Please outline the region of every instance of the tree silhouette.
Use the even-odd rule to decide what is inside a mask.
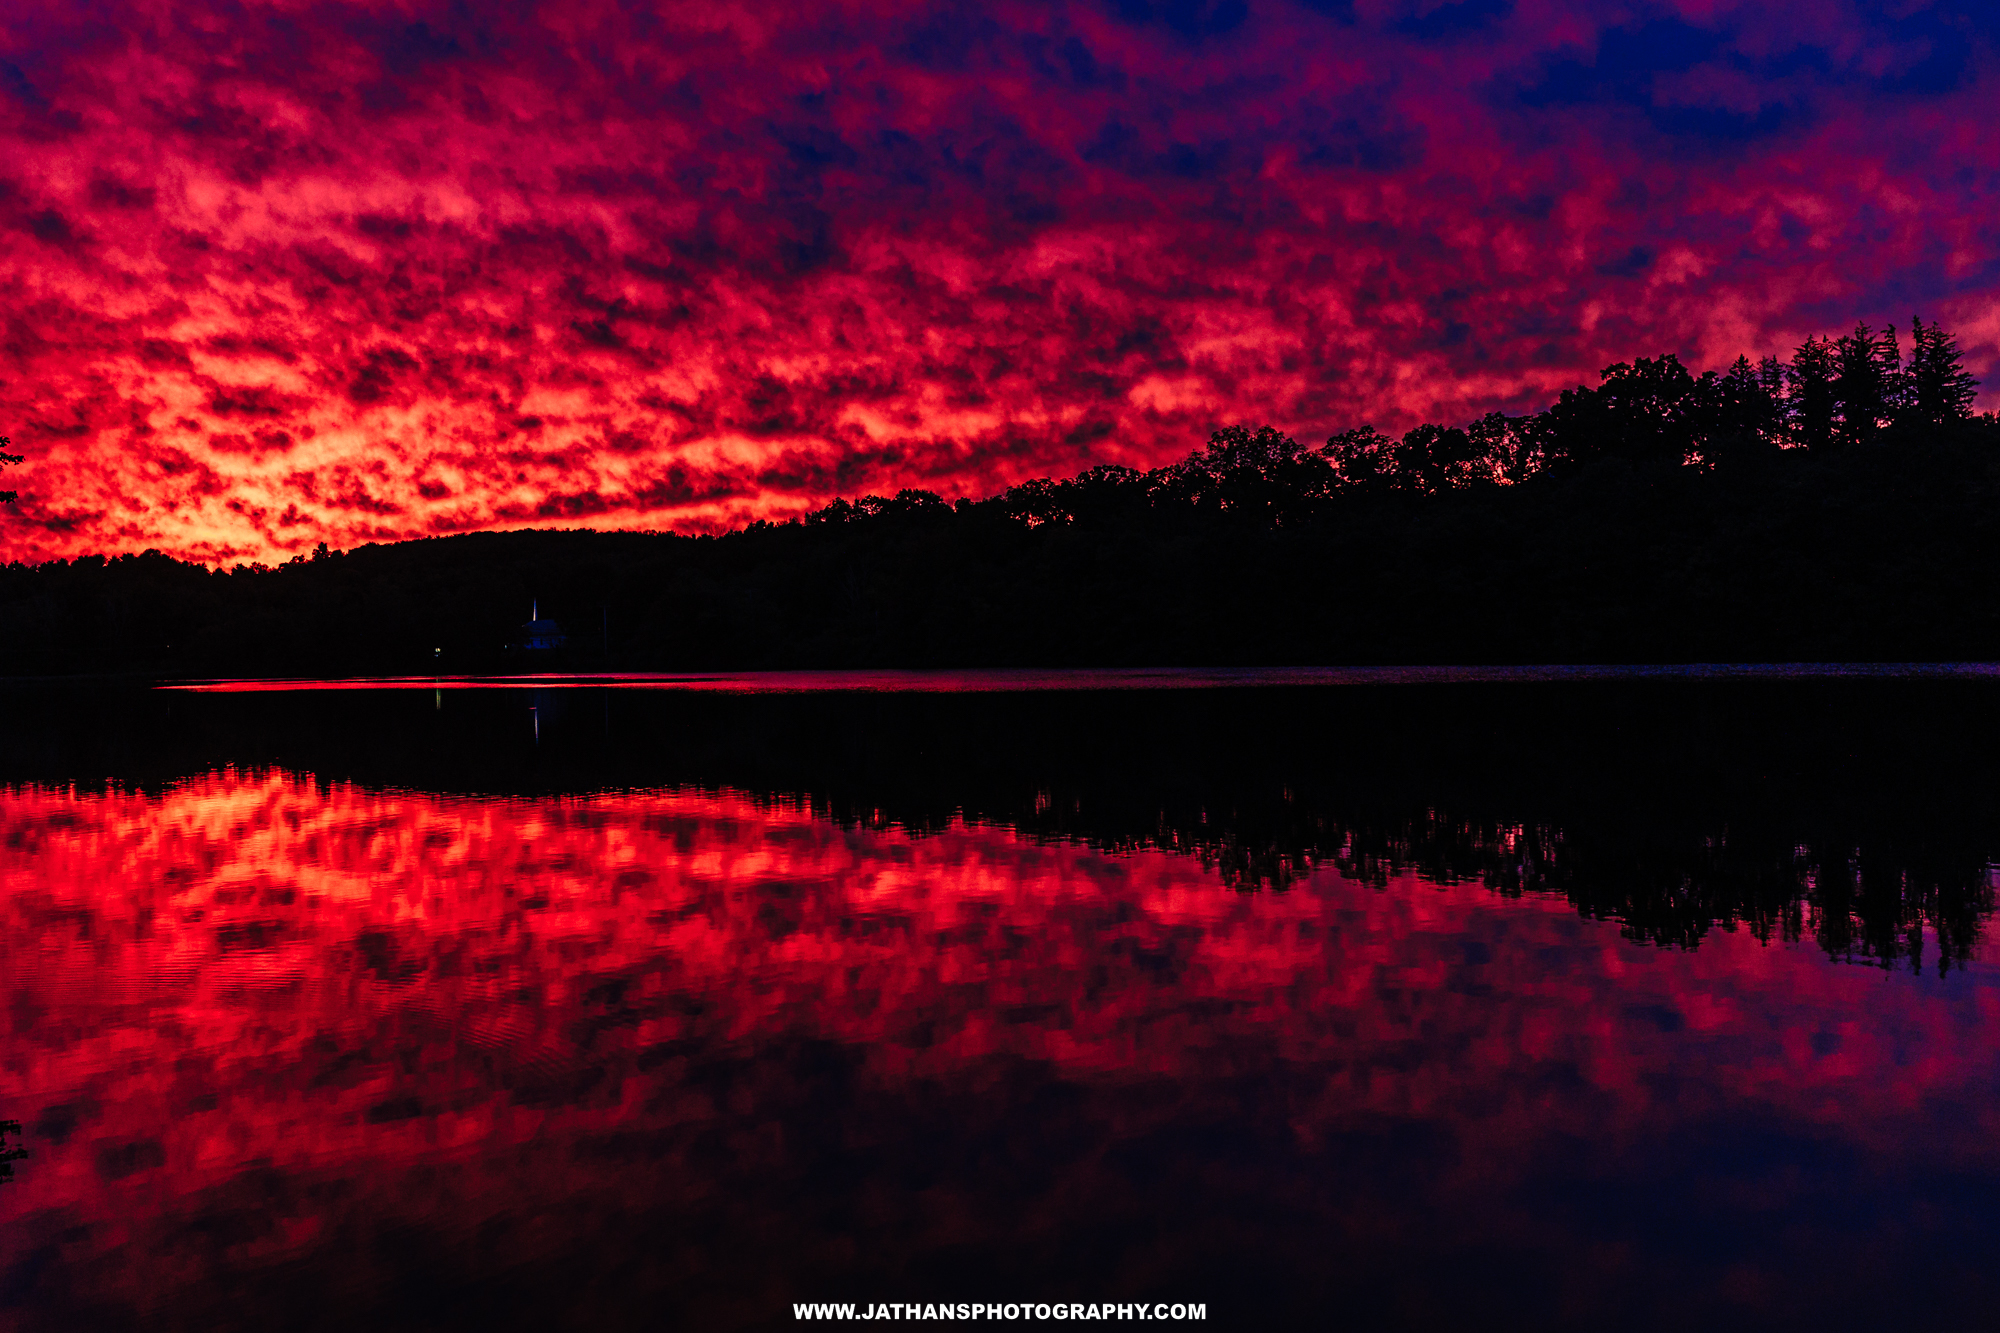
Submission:
[[[1479,446],[1465,430],[1426,424],[1409,430],[1395,448],[1394,455],[1397,468],[1408,480],[1409,488],[1425,495],[1474,485],[1491,477],[1490,469],[1484,466]]]
[[[1912,425],[1936,427],[1955,420],[1969,420],[1979,381],[1963,369],[1955,336],[1937,324],[1926,326],[1920,319],[1912,317],[1912,353],[1907,372],[1902,414]]]
[[[1396,483],[1394,454],[1396,442],[1369,424],[1331,435],[1319,453],[1333,464],[1344,487],[1364,493],[1393,489]]]
[[[1036,478],[1009,488],[1000,498],[1000,507],[1014,521],[1031,528],[1047,524],[1098,523],[1132,518],[1146,510],[1157,478],[1120,465],[1100,464],[1068,480]]]
[[[1708,399],[1705,437],[1698,446],[1704,463],[1714,465],[1725,460],[1770,452],[1780,441],[1782,430],[1782,369],[1774,357],[1753,365],[1747,356],[1739,356],[1725,375],[1705,374],[1699,384]]]
[[[23,1130],[20,1122],[9,1120],[0,1120],[0,1182],[11,1180],[13,1176],[13,1162],[29,1156],[27,1149],[18,1146],[8,1147],[6,1140],[9,1134],[19,1136]]]
[[[1836,441],[1834,428],[1837,408],[1836,381],[1838,372],[1834,345],[1825,337],[1810,337],[1795,352],[1787,371],[1789,424],[1794,441],[1807,448],[1816,450],[1828,448]]]
[[[11,438],[0,435],[0,468],[17,465],[24,462],[24,456],[5,453],[5,447],[11,444]],[[18,497],[18,491],[0,491],[0,503],[14,503]]]
[[[1240,424],[1213,432],[1206,449],[1163,471],[1162,494],[1203,510],[1282,527],[1302,522],[1316,504],[1333,493],[1335,472],[1324,452],[1311,451],[1269,425],[1254,431]]]
[[[1900,352],[1893,326],[1878,335],[1865,323],[1858,322],[1853,331],[1834,342],[1834,374],[1833,395],[1839,416],[1834,435],[1843,446],[1867,443],[1893,415],[1902,377]]]
[[[1545,468],[1570,471],[1600,456],[1612,456],[1634,463],[1687,461],[1694,455],[1707,415],[1713,389],[1695,379],[1675,355],[1666,354],[1656,358],[1639,358],[1631,363],[1618,362],[1603,369],[1598,389],[1580,387],[1562,392],[1556,404],[1538,418],[1534,427]]]
[[[1497,411],[1489,413],[1468,425],[1465,430],[1477,453],[1480,465],[1492,480],[1502,484],[1519,484],[1540,468],[1540,459],[1526,427],[1534,418],[1528,417],[1509,417]]]

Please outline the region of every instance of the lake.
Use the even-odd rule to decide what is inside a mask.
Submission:
[[[8,1033],[0,1105],[27,1151],[0,1189],[0,1321],[22,1329],[794,1328],[793,1302],[1167,1302],[1202,1306],[1210,1328],[1663,1328],[1983,1321],[2000,1301],[2000,970],[1989,927],[2000,874],[2000,683],[1991,667],[1539,670],[1533,672],[984,674],[282,683],[211,689],[9,687],[0,755],[0,961]]]

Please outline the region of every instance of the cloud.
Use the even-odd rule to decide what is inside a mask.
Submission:
[[[416,0],[401,4],[133,5],[119,34],[53,3],[16,6],[0,30],[0,421],[31,461],[8,476],[24,499],[0,524],[0,556],[19,559],[150,546],[221,561],[479,527],[553,523],[708,530],[912,484],[959,496],[1108,461],[1144,467],[1182,454],[1222,423],[1268,421],[1309,439],[1365,421],[1387,428],[1537,405],[1611,361],[1671,350],[1701,365],[1794,346],[1808,334],[1922,314],[1960,325],[1982,374],[1999,353],[1988,314],[2000,275],[1992,20],[1976,6],[1726,7],[1273,0],[767,7],[523,3],[486,11]]]

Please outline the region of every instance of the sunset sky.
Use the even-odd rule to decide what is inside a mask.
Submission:
[[[1610,361],[1670,351],[1703,368],[1853,325],[1938,317],[1957,331],[1974,373],[2000,380],[2000,8],[1988,3],[1558,3],[1548,0],[1122,0],[1026,4],[287,3],[15,4],[0,11],[0,252],[5,289],[0,429],[29,460],[4,476],[22,501],[0,517],[0,560],[156,548],[215,563],[489,527],[720,528],[908,485],[964,496],[1108,461],[1147,467],[1185,453],[1221,423],[1270,423],[1315,444],[1332,430],[1536,408]]]

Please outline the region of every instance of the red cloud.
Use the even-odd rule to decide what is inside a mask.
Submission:
[[[449,6],[134,6],[117,37],[50,4],[17,7],[0,33],[1,423],[30,456],[1,539],[10,559],[149,545],[218,559],[510,523],[711,528],[909,484],[961,495],[1105,461],[1145,466],[1185,452],[1219,423],[1266,420],[1308,438],[1368,420],[1386,428],[1538,405],[1612,360],[1669,350],[1698,365],[1792,347],[1809,334],[1925,313],[1955,325],[1982,375],[1999,352],[1992,19],[1970,5],[1875,21],[1824,8],[1633,21],[1613,6],[1242,5],[875,6],[797,10],[551,5],[478,21]]]

